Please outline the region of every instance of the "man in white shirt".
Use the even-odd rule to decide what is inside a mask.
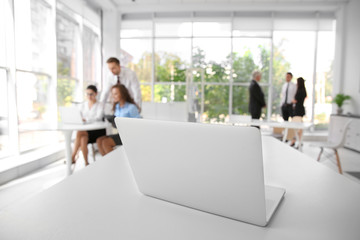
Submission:
[[[141,91],[140,84],[137,78],[136,73],[129,69],[124,67],[120,67],[120,62],[116,57],[112,57],[107,60],[108,67],[112,74],[111,73],[104,85],[101,96],[100,102],[104,103],[108,100],[110,92],[111,87],[116,84],[123,84],[128,90],[131,96],[134,100],[137,105],[141,108]]]
[[[282,92],[281,106],[282,115],[284,120],[287,121],[289,117],[293,117],[293,104],[292,102],[295,96],[297,88],[296,89],[296,84],[295,84],[292,82],[291,81],[293,77],[292,73],[290,72],[289,71],[286,75],[286,84],[285,82],[282,88]]]

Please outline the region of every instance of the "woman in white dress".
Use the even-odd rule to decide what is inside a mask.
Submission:
[[[86,90],[86,93],[88,101],[83,103],[81,107],[81,111],[84,122],[88,122],[103,121],[103,105],[96,100],[97,94],[97,88],[93,85],[89,85]],[[106,129],[99,129],[101,130],[82,131],[78,131],[76,137],[74,145],[74,150],[72,154],[72,161],[73,165],[77,160],[78,152],[81,148],[85,162],[85,165],[88,165],[88,149],[87,147],[88,143],[95,143],[97,138],[106,135]]]

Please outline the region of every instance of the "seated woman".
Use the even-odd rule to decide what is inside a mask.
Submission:
[[[112,98],[114,103],[113,106],[114,116],[117,117],[140,118],[139,107],[135,103],[133,99],[130,95],[126,87],[121,84],[116,84],[111,89]],[[116,145],[122,145],[122,143],[119,134],[115,134],[113,135],[105,136],[98,138],[96,142],[100,153],[103,156],[108,153],[111,152]]]
[[[86,93],[88,101],[83,103],[81,107],[81,111],[84,122],[89,122],[102,121],[103,117],[103,105],[99,102],[98,102],[96,98],[97,94],[97,88],[93,85],[89,85],[86,90]],[[73,165],[77,160],[78,154],[79,149],[81,149],[85,161],[85,165],[88,165],[88,149],[87,147],[88,143],[95,143],[97,138],[106,135],[106,129],[98,129],[100,130],[82,131],[78,131],[76,137],[74,145],[74,149],[72,155],[72,161]]]

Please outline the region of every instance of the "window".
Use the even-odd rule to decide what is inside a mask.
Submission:
[[[96,15],[86,14],[92,19],[91,23],[74,13],[59,1],[39,0],[17,0],[9,1],[0,1],[0,119],[0,158],[9,155],[33,149],[41,146],[58,142],[61,136],[56,132],[37,131],[35,127],[33,131],[23,131],[27,124],[41,127],[36,123],[54,123],[57,119],[57,96],[59,100],[58,105],[65,105],[77,100],[82,100],[83,94],[83,74],[90,83],[101,82],[101,64],[100,33],[99,28],[94,27],[92,23],[97,21]],[[55,78],[57,61],[58,66],[59,83]],[[55,40],[56,32],[58,42]],[[55,23],[55,13],[57,18]]]
[[[306,79],[308,97],[305,102],[307,115],[303,120],[310,121],[315,118],[315,123],[325,122],[331,110],[329,104],[324,108],[323,101],[330,101],[326,94],[331,87],[331,67],[334,45],[333,15],[328,13],[310,13],[289,14],[285,12],[258,12],[252,13],[234,12],[232,17],[227,13],[215,13],[209,18],[209,13],[203,12],[194,12],[190,14],[184,13],[175,14],[172,19],[169,14],[162,13],[153,15],[153,20],[146,21],[142,20],[136,21],[136,15],[124,14],[121,26],[120,42],[123,58],[131,60],[126,62],[137,74],[141,80],[143,99],[159,102],[188,101],[189,105],[189,112],[198,116],[197,120],[210,121],[226,121],[228,114],[248,114],[248,89],[253,71],[257,69],[262,72],[261,84],[267,103],[268,108],[261,113],[263,118],[281,119],[281,114],[280,110],[281,88],[284,82],[286,72],[291,71],[294,75],[294,83],[299,76]],[[316,71],[315,99],[312,99],[313,85],[313,78]],[[317,62],[315,70],[315,44],[317,48]],[[333,50],[325,54],[325,45]],[[328,37],[332,38],[328,44],[323,43]],[[318,30],[320,36],[316,44],[316,36]],[[326,80],[319,78],[325,74]]]
[[[193,36],[196,37],[211,37],[215,36],[220,37],[230,37],[231,35],[231,27],[230,20],[226,21],[221,21],[217,22],[213,21],[214,22],[208,21],[204,21],[194,22],[193,25]]]
[[[1,1],[0,4],[0,33],[1,31],[0,38],[0,53],[1,51],[0,58],[0,66],[6,66],[6,41],[7,43],[6,38],[7,33],[6,28],[7,27],[6,25],[8,17],[7,14],[9,12],[7,6],[5,5],[6,3],[6,1]]]
[[[8,98],[8,93],[7,74],[6,70],[0,68],[0,103],[1,101],[0,108],[0,157],[8,155],[8,152],[10,148],[9,127],[9,122],[8,103],[9,105]]]
[[[205,69],[205,82],[229,82],[230,78],[230,71],[231,67],[230,64],[231,42],[231,38],[194,38],[193,43],[193,65],[196,69],[198,67]]]
[[[150,83],[152,78],[152,54],[151,39],[125,39],[121,41],[121,56],[120,61],[121,65],[129,68],[136,72],[138,78],[141,83]]]
[[[155,36],[158,37],[191,37],[192,33],[192,23],[190,22],[183,22],[171,21],[171,19],[165,19],[167,20],[157,21],[155,24]]]
[[[85,87],[91,84],[97,86],[101,86],[101,58],[100,39],[99,34],[95,32],[99,30],[94,27],[83,25],[83,37],[82,41],[83,45],[83,71],[84,87]]]
[[[8,87],[7,62],[7,38],[8,32],[7,28],[11,27],[9,23],[8,19],[10,19],[10,9],[7,1],[0,1],[0,53],[0,103],[1,101],[0,108],[0,158],[9,154],[10,146],[11,142],[9,136],[9,116],[8,107],[9,103],[8,98]]]
[[[42,123],[50,122],[56,120],[56,112],[51,110],[55,108],[55,92],[52,84],[54,80],[51,75],[54,68],[54,27],[52,19],[52,6],[46,1],[27,0],[23,1],[17,0],[14,3],[15,25],[16,73],[16,103],[19,129],[25,124]],[[57,133],[41,131],[21,131],[20,129],[18,139],[19,148],[20,152],[30,150],[37,147],[58,142]]]
[[[304,121],[311,121],[312,115],[312,95],[313,83],[314,61],[315,37],[315,31],[274,31],[274,45],[273,82],[273,101],[272,105],[273,109],[273,117],[279,117],[280,113],[281,90],[282,86],[285,82],[285,78],[286,72],[292,72],[293,76],[292,82],[296,83],[296,79],[302,76],[305,80],[305,85],[307,93],[307,97],[304,103],[306,114],[304,117]]]
[[[15,17],[16,51],[16,65],[17,69],[40,72],[49,73],[50,69],[54,67],[50,65],[52,62],[48,60],[52,58],[51,44],[53,38],[51,28],[52,28],[51,13],[51,6],[44,1],[28,0],[14,0]]]
[[[186,80],[185,71],[190,67],[191,59],[191,40],[186,38],[165,39],[161,38],[155,40],[155,72],[156,82],[185,82]]]
[[[17,85],[16,92],[17,98],[18,118],[19,126],[25,125],[29,123],[50,123],[54,120],[51,109],[51,97],[50,86],[51,80],[49,76],[45,75],[17,71]],[[58,132],[34,131],[20,131],[19,135],[20,147],[20,151],[24,151],[45,145],[58,140]]]
[[[316,77],[314,109],[314,120],[317,129],[327,129],[330,120],[330,116],[332,112],[332,103],[333,80],[333,69],[335,42],[335,36],[334,32],[328,31],[320,31],[318,34],[317,55],[316,72]]]
[[[83,92],[82,73],[83,75],[82,57],[81,36],[79,23],[73,18],[67,14],[69,10],[65,13],[58,9],[56,20],[57,44],[57,53],[58,91],[58,106],[64,106],[69,105],[73,102],[83,102]]]

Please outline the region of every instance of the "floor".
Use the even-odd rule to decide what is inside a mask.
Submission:
[[[64,159],[62,159],[28,175],[0,186],[0,212],[5,208],[12,204],[16,203],[17,201],[29,198],[61,181],[65,179],[66,167],[64,163]],[[353,176],[346,172],[360,172],[360,153],[345,149],[340,149],[339,152],[344,173],[344,177],[348,178],[360,184],[360,179]],[[334,171],[338,171],[334,155],[329,149],[323,154],[320,162]],[[315,148],[311,146],[311,142],[304,142],[303,149],[304,153],[316,161],[319,152],[319,148]],[[82,171],[85,167],[83,159],[81,154],[78,155],[80,156],[74,167],[74,174],[79,171]],[[96,160],[101,161],[101,156],[96,154]],[[94,162],[91,157],[89,160],[90,164]]]

